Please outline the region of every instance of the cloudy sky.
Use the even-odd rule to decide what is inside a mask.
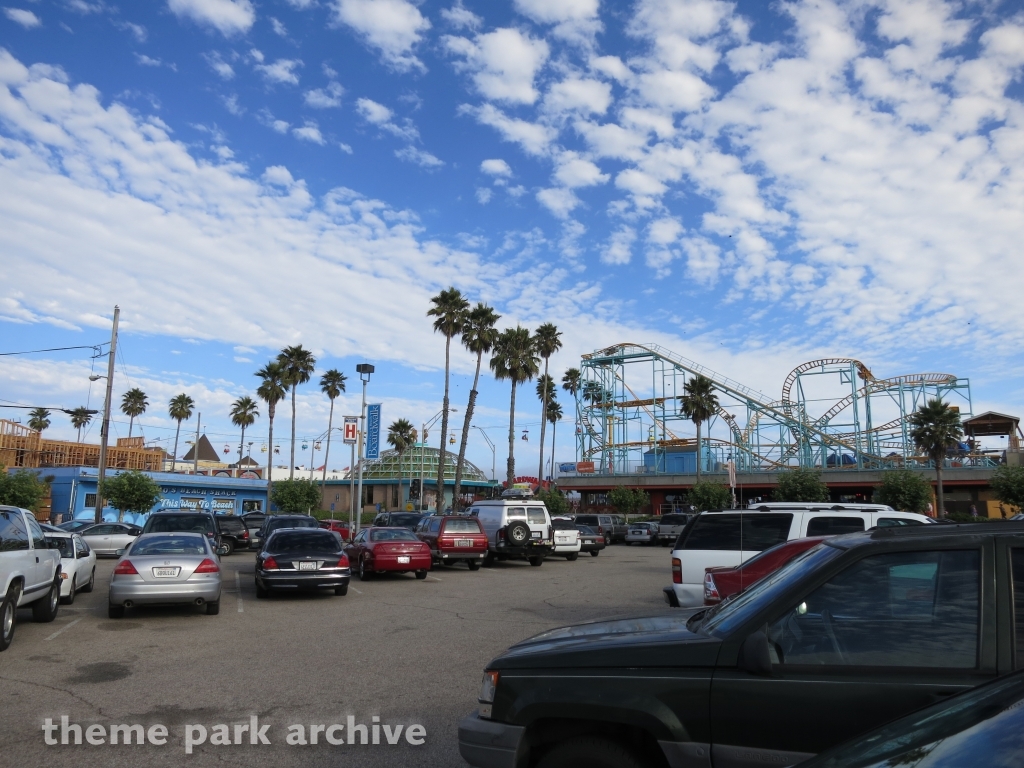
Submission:
[[[95,344],[108,338],[112,306],[121,305],[123,335],[115,391],[141,385],[154,405],[142,421],[146,438],[164,443],[173,432],[164,403],[181,390],[194,396],[215,446],[237,440],[226,416],[231,401],[254,390],[253,372],[285,344],[303,343],[351,378],[337,412],[358,410],[354,366],[363,359],[377,365],[369,399],[384,402],[384,423],[403,416],[418,423],[440,409],[444,346],[424,317],[431,295],[450,284],[498,309],[504,325],[555,322],[566,345],[551,361],[557,378],[585,352],[620,341],[654,341],[773,396],[794,364],[822,356],[856,356],[880,376],[938,370],[971,378],[975,408],[1021,413],[1024,329],[1018,307],[1024,291],[1024,18],[1016,2],[677,0],[462,0],[177,0],[119,5],[98,0],[0,0],[0,134],[0,352]],[[0,403],[99,407],[99,385],[89,391],[90,350],[0,357]],[[535,474],[539,407],[530,387],[519,399],[517,455],[521,471]],[[508,386],[486,379],[478,423],[500,446],[507,426]],[[311,385],[300,397],[298,431],[309,438],[325,429],[327,404]],[[472,359],[456,351],[452,404],[461,407],[471,385]],[[562,423],[557,458],[572,460],[572,424]],[[491,452],[475,433],[470,458],[490,470]],[[57,417],[51,434],[74,436],[64,417]],[[253,428],[258,452],[267,422]]]

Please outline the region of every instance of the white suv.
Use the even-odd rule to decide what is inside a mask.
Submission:
[[[725,510],[704,512],[694,518],[684,530],[672,553],[673,584],[664,589],[666,601],[676,607],[697,607],[703,605],[705,569],[718,566],[734,567],[762,551],[788,540],[807,537],[837,535],[862,531],[875,527],[928,524],[934,521],[923,515],[896,511],[886,505],[769,503],[757,505],[747,510]]]
[[[492,566],[495,559],[504,560],[515,558],[528,560],[532,566],[540,566],[553,547],[552,526],[549,514],[543,502],[534,499],[529,495],[510,495],[501,499],[473,502],[468,515],[477,517],[488,538],[488,552],[482,564],[486,566]]]
[[[59,605],[61,586],[61,566],[60,551],[49,546],[42,529],[31,512],[17,507],[0,506],[0,594],[0,651],[6,650],[13,638],[17,608],[31,606],[34,620],[40,622],[50,622],[56,617]]]
[[[552,518],[553,534],[553,549],[552,554],[556,556],[565,556],[568,561],[576,561],[582,548],[582,543],[580,539],[580,533],[572,519],[568,518]]]

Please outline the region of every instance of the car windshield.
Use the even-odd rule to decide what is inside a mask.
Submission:
[[[177,532],[188,531],[202,533],[212,532],[210,518],[204,515],[165,515],[153,516],[146,522],[145,533],[158,532]]]
[[[459,518],[457,519],[450,519],[446,521],[444,529],[446,533],[481,533],[479,522],[473,518]]]
[[[299,517],[301,518],[289,518],[273,520],[269,521],[268,528],[319,528],[317,521],[311,518]]]
[[[708,610],[700,619],[699,627],[689,627],[707,634],[713,634],[717,637],[725,637],[736,627],[741,625],[765,606],[775,601],[778,595],[786,591],[792,584],[836,557],[840,556],[843,550],[825,543],[798,556],[777,571],[761,580],[734,598]],[[699,618],[701,614],[696,614],[693,619]]]
[[[420,541],[412,532],[407,530],[383,529],[371,531],[371,541],[379,542],[388,541]]]
[[[60,536],[46,536],[47,541],[52,542],[56,542],[56,546],[61,553],[61,557],[73,557],[74,555],[71,538]]]
[[[394,514],[390,516],[389,525],[405,527],[411,527],[416,525],[422,517],[422,515],[411,513],[404,513],[400,514]]]
[[[161,535],[142,538],[131,547],[130,554],[134,556],[202,555],[208,554],[204,537],[192,535],[181,535],[175,536]]]
[[[337,553],[340,548],[336,537],[328,532],[282,531],[274,535],[266,549],[273,554],[279,554],[303,552],[320,553]]]
[[[577,525],[576,528],[582,533],[588,535],[596,535],[596,531],[586,525]]]

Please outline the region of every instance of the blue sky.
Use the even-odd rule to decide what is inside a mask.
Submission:
[[[123,358],[115,389],[142,386],[155,404],[141,422],[148,440],[166,439],[171,428],[162,405],[180,390],[194,396],[216,444],[231,442],[229,402],[254,389],[253,371],[286,344],[302,343],[355,380],[354,365],[365,358],[377,365],[370,398],[384,402],[384,422],[403,416],[418,423],[440,409],[442,344],[424,319],[430,296],[450,284],[496,307],[505,324],[555,322],[566,345],[551,361],[557,376],[587,351],[621,341],[654,341],[770,394],[798,362],[824,356],[857,356],[881,376],[939,370],[971,378],[976,408],[1021,413],[1022,327],[1015,319],[1024,284],[1024,87],[1024,17],[1015,3],[863,0],[775,3],[704,0],[449,2],[394,0],[180,0],[126,5],[81,0],[2,1],[0,28],[0,351],[94,343],[106,339],[113,303],[123,308]],[[0,358],[0,401],[74,407],[88,398],[88,351]],[[485,377],[479,420],[499,446],[507,419],[508,388]],[[531,388],[519,400],[517,422],[532,438],[516,445],[522,472],[536,473],[537,404]],[[300,401],[298,431],[311,437],[325,429],[327,403],[309,386]],[[457,351],[452,401],[461,408],[469,389],[472,359]],[[572,460],[571,424],[560,428],[558,459]],[[470,458],[489,469],[491,453],[475,434]],[[70,426],[57,418],[52,434],[72,437]],[[355,386],[337,410],[355,411]]]

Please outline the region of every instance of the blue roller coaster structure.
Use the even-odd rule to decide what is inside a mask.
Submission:
[[[855,470],[930,466],[929,458],[919,455],[910,436],[908,417],[929,399],[939,397],[959,410],[962,419],[973,415],[969,380],[948,373],[922,373],[879,378],[859,359],[831,358],[809,361],[794,368],[785,379],[777,400],[655,344],[620,343],[582,356],[581,385],[577,393],[577,455],[582,462],[593,462],[597,474],[690,474],[700,460],[703,472],[723,471],[731,460],[739,472],[771,472],[794,467]],[[712,381],[721,407],[703,430],[706,436],[697,447],[693,423],[684,416],[681,405],[687,378],[703,375]],[[957,460],[958,466],[992,468],[993,460],[962,445]]]

